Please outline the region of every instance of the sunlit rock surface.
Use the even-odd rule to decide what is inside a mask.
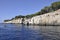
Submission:
[[[5,22],[6,23],[22,23],[22,22],[25,24],[29,23],[30,24],[35,24],[48,25],[60,25],[60,8],[59,10],[52,12],[41,15],[32,17],[32,18],[27,19],[25,18],[24,17],[24,21],[22,21],[23,18],[20,18],[15,20],[15,19],[11,21]]]

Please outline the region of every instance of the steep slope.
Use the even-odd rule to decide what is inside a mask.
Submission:
[[[26,18],[25,17],[23,23],[25,24],[30,23],[28,24],[33,24],[46,25],[60,25],[60,9],[58,10],[57,10],[53,12],[47,13],[42,15],[31,17],[33,18],[27,18],[29,19]],[[4,23],[22,23],[22,19],[24,18],[18,18],[20,19],[15,19]]]

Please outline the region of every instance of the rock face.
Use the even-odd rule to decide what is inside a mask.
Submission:
[[[6,22],[4,23],[22,23],[22,22],[25,24],[29,23],[30,24],[35,24],[48,25],[60,25],[60,8],[59,10],[52,12],[41,15],[32,17],[32,18],[27,19],[25,18],[24,17],[24,21],[22,21],[23,18],[21,18],[14,20]]]
[[[22,18],[18,18],[20,19],[14,19],[10,21],[4,22],[5,23],[22,23]]]

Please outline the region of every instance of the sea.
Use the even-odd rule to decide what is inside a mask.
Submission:
[[[60,40],[60,26],[44,26],[34,25],[30,25],[18,24],[8,24],[0,23],[0,40]]]

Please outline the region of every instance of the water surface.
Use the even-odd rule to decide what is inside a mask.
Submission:
[[[60,26],[38,26],[34,25],[36,26],[30,25],[29,26],[18,24],[0,24],[0,40],[60,40]]]

